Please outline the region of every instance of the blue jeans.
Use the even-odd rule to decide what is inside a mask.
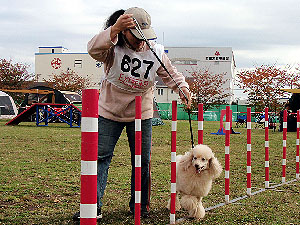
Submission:
[[[130,209],[134,211],[135,195],[135,135],[135,121],[131,122],[118,122],[107,119],[99,116],[98,123],[98,133],[99,137],[98,144],[98,149],[97,188],[97,207],[99,208],[103,206],[102,199],[106,187],[109,167],[112,159],[115,146],[125,126],[128,139],[131,155],[131,163],[132,167],[131,176],[131,196],[129,204]],[[149,199],[150,170],[149,172],[150,161],[152,133],[152,122],[151,118],[146,120],[142,120],[142,142],[141,165],[141,171],[142,175],[141,184],[141,205],[142,209],[145,209],[149,203]]]

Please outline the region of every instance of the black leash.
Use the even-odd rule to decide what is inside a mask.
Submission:
[[[186,99],[187,105],[188,103],[188,99],[184,92],[181,89],[177,83],[167,69],[154,50],[145,36],[142,30],[139,25],[138,21],[134,18],[133,19],[136,24],[135,28],[140,35],[146,43],[152,52],[163,68],[165,70],[172,80],[176,85],[179,91],[184,97]],[[191,120],[191,113],[190,109],[188,109],[189,123],[190,127],[191,139],[192,148],[194,148],[194,143],[192,127]]]
[[[191,112],[189,108],[188,109],[189,122],[190,128],[191,140],[192,148],[194,148],[194,141],[192,128],[191,119]]]

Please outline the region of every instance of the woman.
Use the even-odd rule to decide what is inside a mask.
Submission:
[[[102,217],[101,213],[102,199],[106,185],[109,166],[112,158],[115,146],[124,128],[126,129],[131,155],[132,174],[131,177],[131,196],[129,204],[130,212],[134,214],[135,180],[134,170],[135,154],[135,96],[142,96],[142,154],[141,158],[142,166],[141,216],[148,217],[149,193],[149,169],[151,145],[152,127],[151,119],[153,116],[153,97],[155,78],[156,75],[160,76],[167,86],[178,92],[177,86],[160,64],[145,42],[135,29],[135,23],[133,17],[138,22],[145,36],[149,40],[156,39],[155,33],[151,26],[151,19],[149,14],[143,9],[134,7],[127,10],[119,10],[113,13],[108,19],[104,30],[90,40],[88,44],[88,53],[95,59],[104,63],[105,76],[101,84],[99,100],[99,116],[98,125],[99,129],[98,160],[97,195],[98,218]],[[190,104],[190,94],[184,76],[175,69],[166,55],[162,46],[150,41],[151,45],[183,92],[187,97]],[[185,104],[188,103],[182,94],[179,95]]]

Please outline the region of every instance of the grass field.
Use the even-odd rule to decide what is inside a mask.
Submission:
[[[71,219],[74,212],[79,211],[80,197],[80,128],[70,128],[62,124],[51,124],[47,127],[36,127],[34,123],[22,123],[18,126],[5,126],[6,121],[0,121],[0,165],[1,169],[0,182],[0,224],[73,224]],[[208,212],[203,220],[199,221],[192,220],[183,222],[182,224],[300,224],[300,180],[279,187],[275,189],[271,189],[234,203],[223,206]],[[151,167],[152,173],[151,213],[149,219],[142,219],[142,224],[169,224],[169,213],[165,206],[170,194],[170,139],[171,121],[164,121],[166,125],[153,127],[153,142]],[[100,224],[134,224],[134,217],[128,214],[128,205],[130,194],[130,164],[129,149],[125,134],[122,134],[115,150],[115,154],[110,168],[108,186],[104,197],[103,220]],[[239,134],[231,135],[230,158],[230,200],[246,195],[246,128],[234,128]],[[264,129],[252,129],[252,193],[264,187]],[[270,131],[270,185],[281,184],[282,133]],[[204,143],[211,147],[224,168],[224,136],[210,135],[218,130],[219,122],[204,122],[204,128],[205,132]],[[205,208],[224,202],[224,170],[221,177],[216,180],[209,195],[202,200]],[[288,133],[287,148],[287,181],[295,179],[296,133]],[[177,154],[181,154],[190,149],[190,137],[188,121],[178,121]],[[193,127],[195,142],[197,137],[197,122],[193,121]],[[181,218],[187,214],[182,210],[176,214],[176,218]]]

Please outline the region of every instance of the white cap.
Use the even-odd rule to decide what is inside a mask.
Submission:
[[[145,36],[148,40],[155,39],[157,38],[155,33],[153,29],[150,25],[151,25],[151,18],[150,16],[144,9],[136,7],[134,7],[126,10],[124,14],[133,14],[133,18],[137,21]],[[134,36],[139,39],[143,39],[137,31],[136,29],[130,29]]]

